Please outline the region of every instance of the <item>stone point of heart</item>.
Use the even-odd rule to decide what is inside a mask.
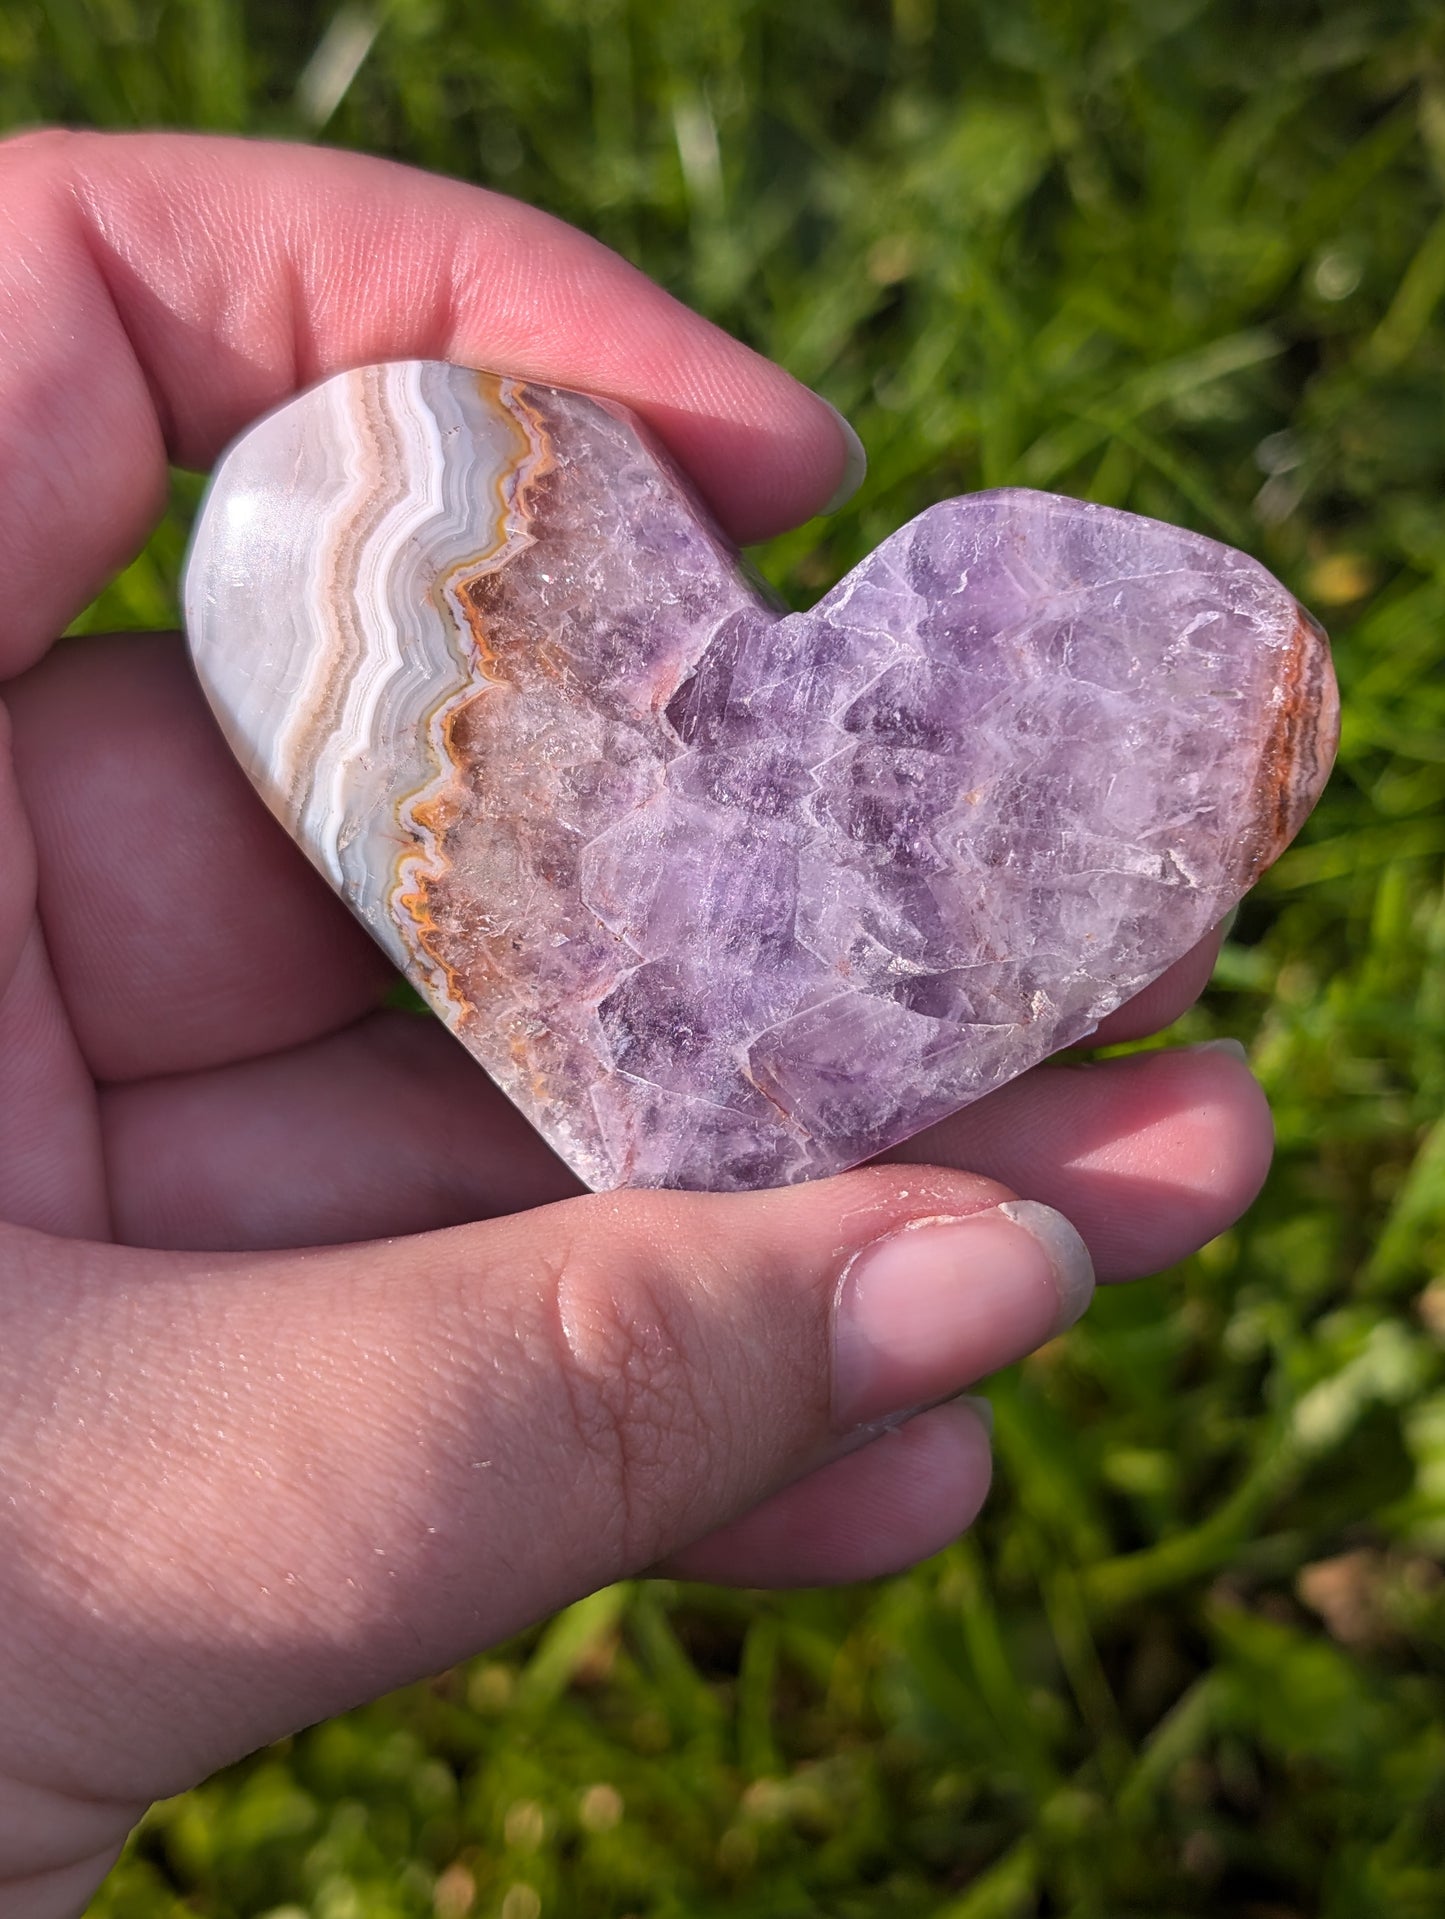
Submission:
[[[402,362],[335,375],[250,428],[220,463],[195,533],[185,584],[187,630],[200,679],[228,740],[267,804],[453,1031],[585,1182],[727,1189],[780,1185],[841,1170],[926,1127],[1074,1042],[1204,937],[1287,844],[1319,795],[1334,751],[1338,709],[1324,634],[1258,563],[1202,536],[1097,505],[1026,491],[989,492],[935,505],[885,541],[809,613],[785,614],[763,596],[694,493],[624,406],[435,362]]]

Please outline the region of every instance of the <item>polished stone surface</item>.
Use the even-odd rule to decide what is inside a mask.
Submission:
[[[1214,926],[1292,837],[1324,784],[1338,715],[1324,635],[1257,562],[1195,534],[1110,509],[1023,490],[987,493],[938,504],[888,539],[810,612],[785,616],[764,597],[673,468],[620,405],[438,364],[412,361],[337,375],[250,429],[220,465],[196,531],[186,582],[187,625],[199,676],[229,740],[266,802],[468,1048],[587,1184],[738,1188],[788,1183],[854,1165],[1080,1039]]]

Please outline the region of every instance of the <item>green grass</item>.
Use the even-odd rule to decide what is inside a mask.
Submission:
[[[787,593],[806,599],[922,504],[978,485],[1043,484],[1183,522],[1251,548],[1314,605],[1334,631],[1347,711],[1339,771],[1309,831],[1248,903],[1188,1037],[1242,1036],[1276,1104],[1280,1163],[1250,1218],[1162,1282],[1104,1297],[1079,1331],[996,1383],[1000,1484],[976,1534],[907,1578],[849,1592],[771,1598],[645,1583],[604,1593],[470,1667],[299,1737],[154,1813],[93,1909],[103,1919],[186,1914],[544,1919],[674,1914],[1015,1916],[1434,1915],[1445,1909],[1445,179],[1445,17],[1434,0],[913,0],[746,4],[744,0],[404,0],[321,8],[303,0],[11,0],[0,16],[0,117],[309,133],[411,159],[523,195],[581,223],[833,398],[862,430],[873,471],[854,506],[776,542],[760,558]],[[91,621],[135,625],[168,618],[190,492]]]

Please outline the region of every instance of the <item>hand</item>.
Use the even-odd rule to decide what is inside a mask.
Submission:
[[[835,415],[786,375],[693,316],[600,246],[530,209],[457,184],[343,154],[211,140],[38,135],[0,151],[0,548],[7,559],[0,662],[14,738],[0,761],[0,1451],[0,1898],[14,1919],[78,1910],[144,1806],[276,1735],[451,1662],[600,1584],[647,1567],[753,1584],[857,1578],[904,1566],[968,1524],[989,1479],[986,1432],[970,1408],[949,1403],[882,1430],[1036,1347],[1084,1308],[1093,1282],[1072,1218],[1105,1278],[1157,1269],[1221,1230],[1253,1197],[1269,1158],[1269,1122],[1252,1079],[1228,1052],[1163,1053],[1089,1068],[1044,1067],[907,1147],[900,1160],[806,1188],[732,1198],[642,1192],[578,1198],[574,1183],[438,1025],[379,1009],[388,969],[252,796],[206,715],[174,635],[47,643],[141,542],[164,502],[167,460],[202,467],[254,416],[338,366],[431,355],[616,395],[646,416],[740,540],[795,524],[835,493],[849,458]],[[1213,951],[1199,951],[1108,1024],[1111,1039],[1173,1019],[1206,978]]]

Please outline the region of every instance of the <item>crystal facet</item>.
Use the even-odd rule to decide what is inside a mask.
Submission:
[[[936,505],[885,541],[809,613],[785,615],[766,599],[689,488],[627,410],[611,402],[431,362],[406,362],[337,375],[257,424],[225,456],[201,514],[186,577],[186,619],[199,676],[228,739],[268,805],[462,1041],[585,1182],[731,1189],[790,1183],[854,1165],[1079,1040],[1214,926],[1291,838],[1319,793],[1333,753],[1338,713],[1324,634],[1261,565],[1202,536],[1104,507],[1022,490],[985,493]]]

